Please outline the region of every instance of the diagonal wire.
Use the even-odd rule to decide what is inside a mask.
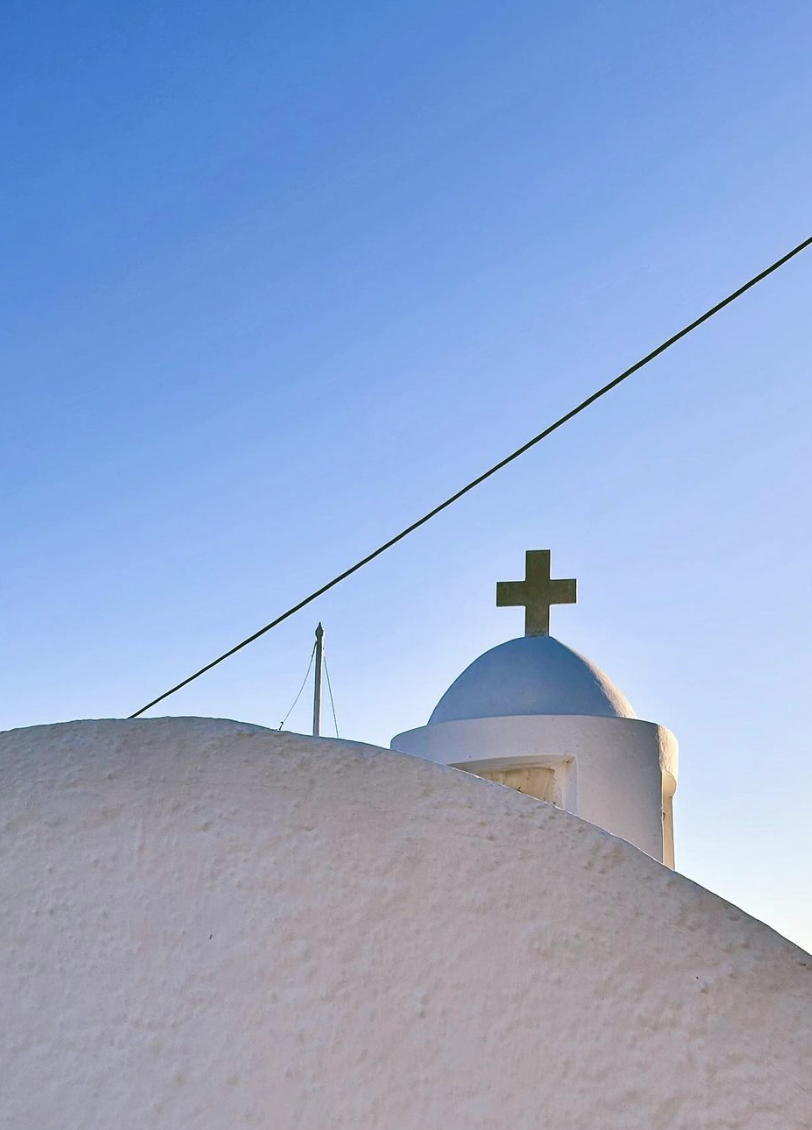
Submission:
[[[722,310],[812,244],[812,235],[804,240],[691,322],[540,432],[468,483],[407,527],[252,634],[137,710],[128,718],[135,718],[203,675],[283,622],[371,562],[443,511],[476,487],[539,443]]]
[[[336,738],[340,737],[337,722],[334,700],[331,684],[328,665],[327,664],[326,651],[323,655],[323,661],[329,696]]]
[[[310,656],[310,659],[306,673],[298,692],[290,708],[280,724],[278,729],[281,731],[293,710],[296,706],[303,692],[312,668],[316,649],[316,644],[314,643]]]

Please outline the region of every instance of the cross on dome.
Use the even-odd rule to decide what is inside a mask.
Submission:
[[[576,579],[551,579],[551,551],[547,550],[526,551],[526,575],[523,581],[497,582],[496,597],[497,607],[525,606],[525,636],[540,636],[549,635],[551,604],[571,604],[576,602]]]

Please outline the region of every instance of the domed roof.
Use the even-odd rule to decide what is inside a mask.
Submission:
[[[430,718],[429,724],[467,719],[521,715],[569,715],[635,718],[635,712],[627,699],[605,674],[587,659],[550,636],[540,635],[514,639],[497,646],[480,656],[457,678],[440,700]]]

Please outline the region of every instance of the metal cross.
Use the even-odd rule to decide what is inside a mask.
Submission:
[[[498,607],[525,606],[525,636],[549,635],[551,604],[571,604],[576,602],[576,579],[551,579],[551,552],[547,550],[526,551],[526,575],[523,581],[497,582],[496,601]]]

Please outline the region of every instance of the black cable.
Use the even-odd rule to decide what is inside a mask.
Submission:
[[[467,484],[406,528],[254,633],[129,716],[135,718],[198,678],[284,621],[372,561],[534,446],[539,443],[679,341],[793,258],[812,243],[810,236],[708,310],[535,436]]]
[[[336,738],[339,738],[339,733],[334,700],[327,661],[326,650],[323,655],[324,663],[324,670],[326,678],[329,695],[335,734]]]
[[[316,643],[314,643],[310,654],[310,658],[306,673],[301,685],[291,706],[278,727],[279,731],[282,731],[284,726],[293,710],[294,710],[303,692],[312,668],[316,650]]]

